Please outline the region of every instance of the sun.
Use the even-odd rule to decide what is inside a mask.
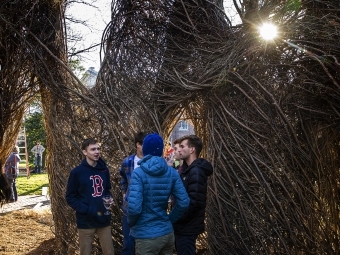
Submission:
[[[259,31],[262,38],[266,40],[272,40],[276,38],[278,33],[277,28],[276,26],[270,23],[264,23],[259,27]]]

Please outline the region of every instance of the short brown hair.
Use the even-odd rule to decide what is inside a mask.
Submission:
[[[175,139],[173,142],[174,146],[176,144],[180,144],[182,140],[180,139],[182,138],[177,138],[179,139]]]
[[[203,147],[203,143],[201,139],[198,136],[194,135],[187,135],[180,138],[176,139],[174,143],[178,140],[179,140],[179,144],[180,143],[185,140],[188,140],[188,147],[195,147],[196,157],[199,157],[199,155],[201,152]]]
[[[146,132],[139,132],[135,134],[134,139],[134,144],[135,146],[137,142],[141,145],[143,145],[144,138],[146,137],[148,133]]]
[[[99,142],[94,138],[89,138],[85,139],[82,143],[81,148],[82,150],[86,150],[89,145],[92,144],[96,144]]]

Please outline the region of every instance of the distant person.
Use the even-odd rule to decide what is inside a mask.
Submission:
[[[179,148],[181,141],[180,139],[176,139],[173,143],[174,143],[173,151],[173,155],[172,160],[171,160],[167,162],[169,166],[171,166],[176,169],[179,174],[181,174],[183,161],[180,157],[179,152]],[[171,208],[173,208],[175,204],[175,200],[173,196],[172,195],[170,196]]]
[[[136,255],[172,255],[174,246],[174,236],[172,223],[176,222],[187,209],[189,205],[189,197],[185,190],[182,182],[176,170],[166,164],[166,160],[162,157],[164,146],[163,139],[157,134],[150,134],[144,138],[142,149],[144,157],[138,162],[139,167],[133,170],[129,187],[128,206],[128,222],[131,228],[131,234],[135,239],[136,251]],[[176,205],[167,215],[168,201],[170,194],[174,196],[176,200]]]
[[[37,173],[39,174],[41,173],[42,163],[42,155],[45,150],[45,149],[41,144],[39,140],[36,145],[32,148],[31,152],[33,152],[34,156],[34,168],[35,166],[33,173]]]
[[[9,184],[11,188],[11,195],[9,201],[10,202],[14,202],[18,200],[17,188],[16,185],[16,178],[18,177],[19,173],[19,163],[21,159],[19,155],[19,148],[18,146],[14,146],[12,152],[5,162],[5,174],[7,178]]]
[[[195,135],[189,135],[180,138],[180,146],[178,152],[180,157],[183,161],[183,163],[180,176],[190,199],[190,204],[188,209],[184,215],[179,220],[173,224],[175,235],[175,246],[177,251],[177,255],[192,255],[196,254],[196,240],[199,234],[204,232],[205,211],[207,195],[207,184],[208,176],[212,175],[213,171],[212,165],[206,160],[202,158],[198,158],[203,146],[202,140]]]
[[[174,157],[173,167],[177,170],[180,175],[181,173],[181,172],[183,161],[180,157],[179,153],[179,149],[180,147],[181,141],[180,139],[176,139],[173,143],[174,143],[174,148],[173,146],[174,152],[173,151],[174,155],[173,159]]]
[[[137,162],[143,158],[143,154],[142,149],[143,141],[147,133],[145,132],[137,132],[134,137],[134,144],[136,149],[135,153],[129,156],[124,159],[121,165],[120,171],[121,179],[120,183],[123,200],[123,216],[122,220],[123,240],[122,255],[135,255],[135,241],[132,235],[130,235],[130,228],[127,222],[127,211],[125,198],[126,198],[128,187],[133,170],[138,167]]]
[[[4,173],[0,173],[0,207],[5,203],[6,203],[10,200],[12,193],[12,189],[9,183],[8,182],[6,177]]]
[[[102,249],[104,255],[114,255],[114,249],[112,239],[110,223],[111,215],[104,214],[107,210],[104,206],[102,199],[104,195],[110,195],[111,187],[109,170],[105,162],[100,156],[100,148],[97,140],[90,138],[85,140],[84,140],[81,146],[82,151],[85,156],[80,165],[74,168],[71,172],[68,180],[66,194],[66,200],[69,206],[75,210],[76,214],[76,220],[79,237],[80,255],[90,255],[95,233],[96,233],[99,239]]]

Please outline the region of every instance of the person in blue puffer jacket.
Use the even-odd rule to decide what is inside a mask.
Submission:
[[[131,228],[131,234],[135,239],[136,255],[149,255],[154,254],[173,255],[174,237],[172,223],[176,222],[186,211],[189,205],[189,198],[177,171],[174,168],[170,167],[162,156],[164,147],[163,139],[157,134],[150,134],[144,138],[142,149],[144,156],[138,163],[140,166],[133,171],[129,187],[129,197],[127,198],[128,206],[128,222]],[[175,197],[176,203],[171,212],[167,215],[168,201],[171,194]]]

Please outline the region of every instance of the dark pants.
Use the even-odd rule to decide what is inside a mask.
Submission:
[[[177,255],[195,255],[196,253],[196,240],[198,236],[198,235],[187,236],[179,235],[175,235],[175,246],[177,253]]]
[[[135,239],[130,234],[130,228],[127,221],[127,217],[124,213],[122,221],[123,239],[122,255],[134,255],[135,253]]]
[[[40,174],[41,172],[41,164],[42,166],[41,161],[41,155],[37,155],[35,158],[35,166],[34,173],[36,173]]]
[[[8,183],[9,183],[11,188],[11,192],[10,201],[17,201],[18,198],[16,184],[16,179],[8,179]]]

